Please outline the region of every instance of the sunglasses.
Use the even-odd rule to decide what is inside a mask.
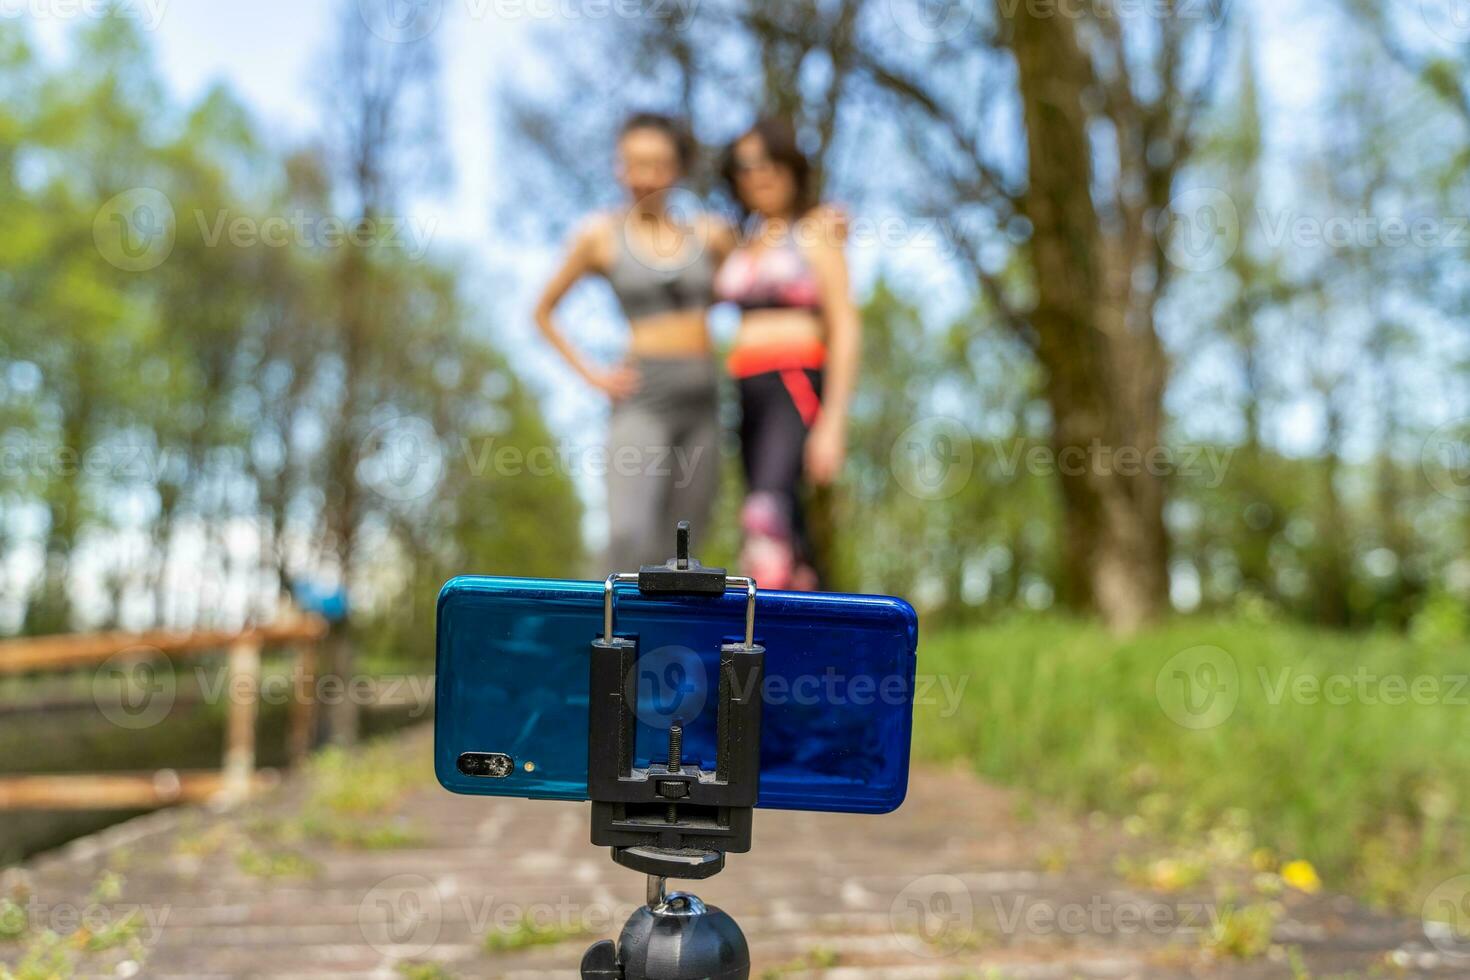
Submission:
[[[778,166],[769,156],[761,155],[760,156],[738,157],[734,160],[732,170],[736,176],[745,176],[757,172],[770,172]]]

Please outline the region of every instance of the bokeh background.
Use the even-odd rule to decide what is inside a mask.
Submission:
[[[1470,7],[1461,0],[356,0],[343,3],[28,0],[0,15],[0,630],[18,637],[122,629],[237,629],[343,593],[329,645],[342,673],[431,673],[435,593],[457,572],[600,578],[602,400],[579,386],[535,335],[529,308],[567,233],[590,209],[617,205],[611,158],[617,125],[634,108],[687,115],[706,153],[687,187],[703,206],[726,211],[711,158],[761,112],[795,117],[829,200],[845,206],[866,346],[846,476],[813,506],[835,587],[907,596],[922,613],[927,670],[969,678],[956,710],[922,725],[919,750],[1069,805],[1127,816],[1152,833],[1201,840],[1226,827],[1264,862],[1308,858],[1330,883],[1388,908],[1414,908],[1449,872],[1469,870],[1470,672]],[[5,679],[0,767],[15,771],[181,764],[180,745],[214,758],[208,703],[123,746],[91,707],[92,677]],[[574,293],[563,320],[577,340],[613,362],[625,336],[609,291],[593,282]],[[0,854],[11,861],[117,814],[0,822]],[[708,559],[734,560],[735,446]],[[405,720],[328,719],[324,736],[340,741]],[[716,336],[730,339],[732,314],[715,311]]]

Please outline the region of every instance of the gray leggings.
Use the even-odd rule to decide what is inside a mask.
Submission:
[[[633,364],[640,375],[640,388],[634,395],[614,405],[610,419],[608,469],[609,545],[606,566],[609,571],[636,571],[640,565],[663,562],[674,554],[674,524],[683,519],[692,522],[696,546],[707,524],[718,484],[720,469],[717,367],[711,358],[643,359]]]

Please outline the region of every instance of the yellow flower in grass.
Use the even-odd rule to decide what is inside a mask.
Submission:
[[[1314,867],[1310,862],[1303,860],[1297,860],[1288,863],[1281,869],[1281,877],[1291,887],[1308,894],[1317,894],[1321,889],[1322,883]]]

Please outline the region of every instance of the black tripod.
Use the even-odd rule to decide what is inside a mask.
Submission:
[[[706,568],[689,556],[689,523],[678,523],[676,556],[663,565],[644,566],[638,573],[610,574],[604,586],[604,635],[591,643],[588,787],[592,806],[592,843],[611,848],[614,862],[648,876],[647,904],[631,916],[616,943],[604,940],[590,948],[582,960],[581,977],[626,980],[749,980],[750,962],[746,939],[732,917],[684,892],[666,893],[667,878],[703,880],[723,870],[726,853],[750,851],[753,809],[758,800],[764,649],[754,644],[755,581],[727,575],[723,568]],[[744,641],[721,645],[717,734],[717,763],[714,772],[683,763],[681,725],[670,727],[668,763],[634,768],[637,640],[614,634],[614,592],[619,583],[635,583],[644,595],[717,597],[734,587],[747,591]]]

